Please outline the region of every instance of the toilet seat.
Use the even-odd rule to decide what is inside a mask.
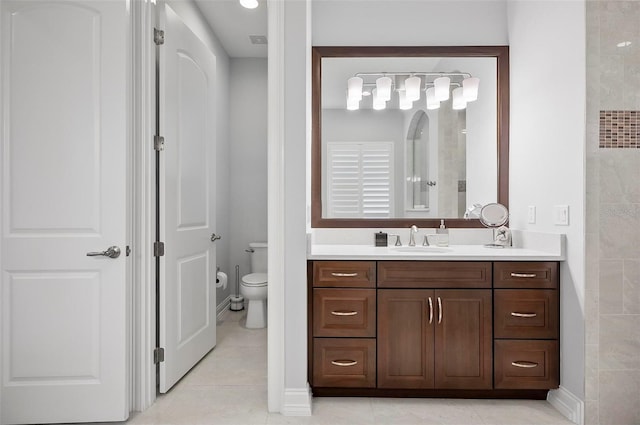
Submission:
[[[267,273],[252,273],[246,275],[242,277],[242,283],[246,286],[267,286]]]

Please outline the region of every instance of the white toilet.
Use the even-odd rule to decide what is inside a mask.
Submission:
[[[248,302],[247,309],[246,328],[264,328],[267,324],[267,312],[266,308],[267,292],[267,243],[261,242],[252,242],[248,251],[251,256],[251,273],[243,276],[241,280],[240,288],[240,292]]]

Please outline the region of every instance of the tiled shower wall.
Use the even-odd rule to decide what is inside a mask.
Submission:
[[[587,137],[586,286],[585,308],[586,324],[586,397],[585,424],[640,424],[640,145],[636,142],[637,130],[635,117],[640,114],[640,86],[640,1],[587,1]]]

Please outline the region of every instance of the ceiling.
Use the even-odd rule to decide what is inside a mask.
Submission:
[[[267,44],[257,45],[251,43],[249,35],[267,36],[267,13],[266,0],[259,0],[259,6],[254,9],[247,9],[241,6],[238,0],[194,0],[226,51],[229,56],[235,58],[253,58],[258,57],[267,58]]]

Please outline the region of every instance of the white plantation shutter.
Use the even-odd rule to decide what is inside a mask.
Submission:
[[[393,142],[360,142],[356,143],[336,142],[328,142],[327,147],[327,156],[326,167],[328,203],[327,208],[329,218],[387,218],[391,216],[392,203],[393,171]]]

